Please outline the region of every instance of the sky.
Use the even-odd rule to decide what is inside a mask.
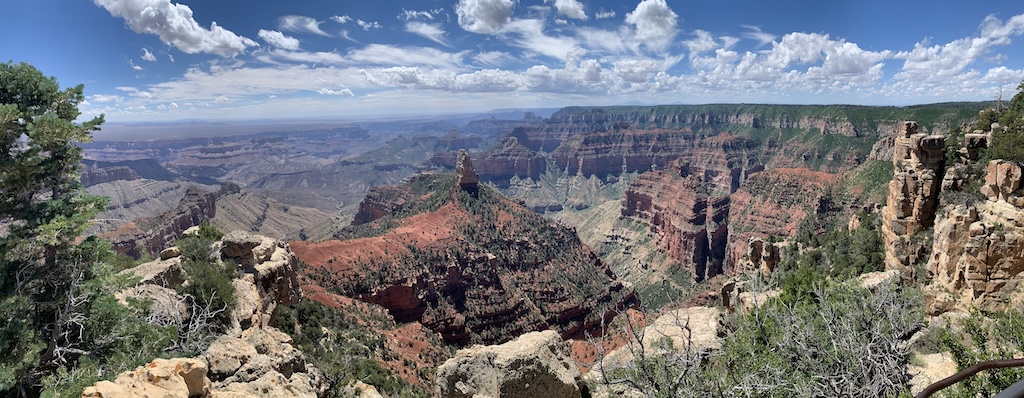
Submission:
[[[1024,77],[1024,4],[1016,0],[932,1],[872,0],[711,0],[460,0],[452,1],[332,0],[5,0],[2,8],[8,17],[0,26],[0,61],[28,62],[66,86],[85,84],[86,100],[80,107],[86,117],[105,113],[108,122],[170,121],[181,120],[356,119],[382,116],[468,113],[509,108],[550,108],[577,105],[743,103],[905,105],[953,101],[977,101],[1011,97]]]

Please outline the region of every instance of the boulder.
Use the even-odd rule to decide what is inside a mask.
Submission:
[[[579,374],[568,353],[568,348],[556,331],[548,331],[527,333],[512,341],[499,345],[486,346],[476,345],[459,351],[437,369],[435,391],[439,397],[481,398],[486,397],[581,397],[581,391],[576,381]]]
[[[139,284],[152,284],[171,289],[178,287],[184,282],[184,276],[180,256],[166,259],[157,260],[141,264],[135,267],[121,271],[121,274],[132,275],[139,278]]]
[[[107,381],[102,381],[91,387],[86,388],[82,393],[82,397],[102,397],[106,398],[121,397],[177,397],[206,396],[210,390],[210,381],[207,377],[207,366],[202,360],[187,358],[176,358],[170,360],[158,359],[133,371],[124,372],[117,376],[113,382]]]
[[[863,274],[858,277],[859,283],[865,288],[872,291],[876,291],[879,286],[897,281],[899,280],[901,273],[897,270],[885,271],[871,272]]]
[[[237,259],[245,261],[252,257],[252,250],[261,244],[263,241],[262,237],[238,230],[227,233],[223,238],[221,252],[224,257],[233,259]]]
[[[181,249],[176,246],[172,246],[163,250],[159,253],[160,260],[165,260],[176,257],[180,256],[182,254]]]
[[[932,353],[931,354],[917,355],[907,364],[907,373],[911,376],[910,385],[911,394],[916,396],[928,386],[945,378],[951,376],[957,372],[957,365],[950,352]]]

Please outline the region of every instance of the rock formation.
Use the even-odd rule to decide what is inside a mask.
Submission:
[[[326,391],[326,381],[318,369],[306,364],[302,353],[292,346],[289,335],[267,325],[276,306],[293,304],[302,297],[298,282],[298,263],[286,244],[269,238],[235,231],[214,245],[222,260],[231,260],[239,266],[240,276],[231,282],[235,289],[236,302],[226,334],[217,337],[204,352],[195,358],[158,359],[140,368],[120,374],[113,382],[102,381],[84,391],[82,396],[99,397],[173,396],[250,397],[276,396],[281,397],[319,397]],[[187,325],[187,318],[194,315],[182,308],[183,298],[173,290],[184,282],[178,256],[143,264],[123,272],[141,277],[137,285],[117,294],[121,298],[130,297],[154,302],[149,308],[153,317],[164,319],[181,318]]]
[[[455,168],[457,183],[460,187],[467,190],[476,188],[479,182],[479,178],[473,166],[473,162],[465,150],[460,150],[457,156]]]
[[[568,345],[553,331],[527,333],[502,345],[486,346],[475,345],[458,351],[456,355],[438,368],[435,387],[437,395],[442,398],[505,397],[537,397],[570,398],[581,397],[581,390],[577,382],[579,373],[568,352]]]
[[[402,194],[391,199],[394,203],[403,202],[402,211],[381,217],[367,224],[355,225],[337,236],[342,239],[317,243],[293,241],[291,245],[300,259],[309,265],[304,272],[311,282],[331,292],[383,306],[400,322],[419,321],[451,343],[500,343],[527,332],[552,328],[569,337],[600,325],[601,320],[614,314],[606,311],[634,299],[632,288],[622,284],[592,250],[582,244],[572,229],[555,223],[505,198],[486,185],[480,184],[476,193],[457,188],[464,179],[451,174],[432,173],[415,176],[400,188],[389,191]]]
[[[945,140],[943,136],[920,133],[916,122],[906,122],[895,138],[893,159],[894,169],[894,177],[888,187],[887,205],[882,212],[882,235],[885,246],[886,261],[886,269],[900,270],[906,276],[913,276],[912,265],[921,261],[925,249],[923,239],[915,238],[917,234],[933,226],[944,169],[944,148]]]
[[[729,210],[729,196],[709,196],[702,180],[695,176],[682,177],[667,171],[643,173],[629,185],[623,197],[622,215],[636,219],[648,224],[659,236],[658,246],[689,270],[698,282],[723,273],[723,262],[725,257],[728,232],[726,220]]]
[[[988,164],[985,182],[981,190],[988,200],[972,205],[947,206],[935,223],[934,244],[928,266],[934,280],[928,291],[930,298],[928,311],[934,314],[947,311],[956,307],[969,308],[973,306],[994,310],[1006,307],[1015,297],[1024,273],[1024,195],[1020,190],[1023,171],[1018,164],[995,159]]]
[[[507,184],[509,179],[514,177],[523,179],[530,178],[536,180],[546,171],[546,160],[542,155],[520,144],[515,137],[506,137],[501,144],[487,152],[476,156],[473,162],[477,173],[481,179],[501,184]],[[430,164],[455,170],[458,152],[447,152],[435,154],[429,161]]]

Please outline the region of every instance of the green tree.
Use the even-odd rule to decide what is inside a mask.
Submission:
[[[80,345],[84,331],[87,300],[82,288],[96,260],[97,253],[74,243],[104,202],[102,198],[84,195],[78,174],[82,153],[78,143],[87,142],[103,122],[102,115],[80,124],[78,105],[83,99],[83,85],[61,90],[55,78],[47,77],[29,64],[0,63],[0,227],[0,354],[0,390],[23,395],[34,395],[43,376],[86,352]]]
[[[998,122],[1006,128],[1006,132],[993,134],[993,141],[990,145],[989,158],[994,159],[1004,159],[1024,165],[1024,81],[1018,87],[1018,91],[1006,109],[998,115]],[[979,123],[978,128],[987,130],[989,126]]]

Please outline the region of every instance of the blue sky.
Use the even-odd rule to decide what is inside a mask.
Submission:
[[[112,122],[195,119],[360,118],[389,115],[475,112],[501,108],[559,107],[571,105],[660,104],[733,102],[898,105],[995,98],[1001,92],[1011,97],[1024,75],[1024,4],[1010,0],[948,1],[673,1],[505,0],[409,1],[211,0],[176,2],[172,0],[16,0],[5,2],[4,15],[18,15],[0,24],[0,59],[31,63],[64,85],[86,84],[87,101],[82,107],[87,116],[102,113]]]

